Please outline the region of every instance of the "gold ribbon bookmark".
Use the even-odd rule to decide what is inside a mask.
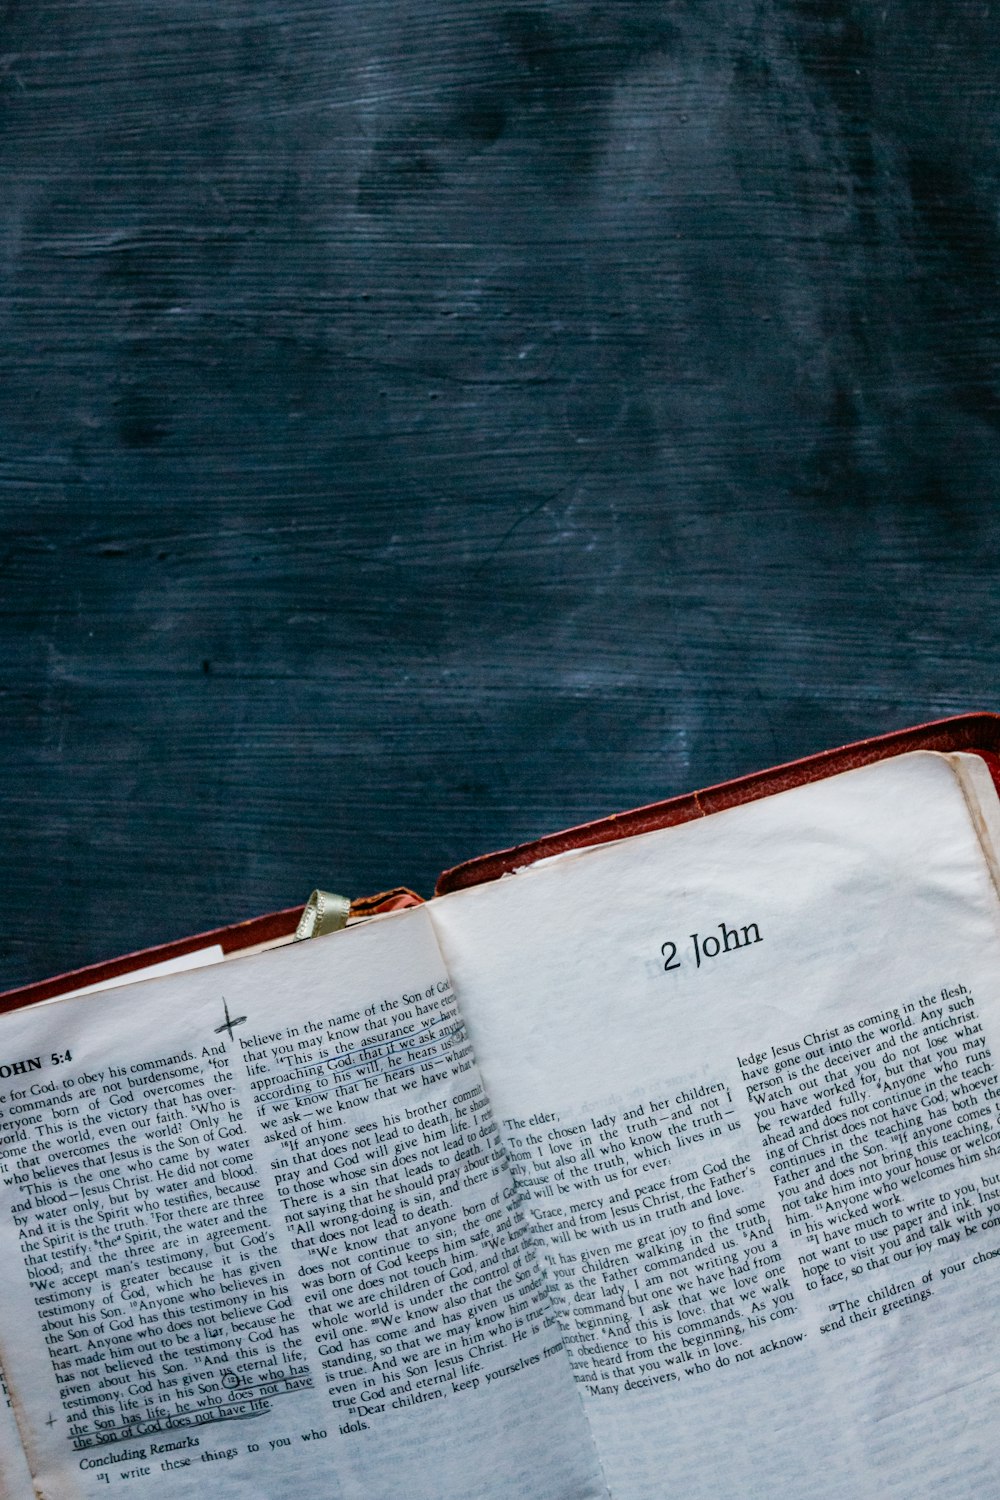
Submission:
[[[294,936],[294,942],[338,931],[346,927],[350,911],[350,902],[348,898],[322,890],[316,889],[311,894],[305,906]]]

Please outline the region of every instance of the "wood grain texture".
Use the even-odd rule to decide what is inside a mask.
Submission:
[[[993,0],[550,0],[544,3],[268,0],[0,0],[0,778],[4,815],[2,984],[302,899],[315,883],[355,893],[403,882],[428,892],[439,869],[482,850],[856,737],[966,708],[1000,706],[997,678],[1000,6]]]

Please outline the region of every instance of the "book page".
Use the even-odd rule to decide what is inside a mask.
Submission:
[[[225,955],[221,945],[215,944],[173,958],[141,966],[137,968],[85,986],[67,991],[41,1003],[52,1003],[113,988],[117,988],[174,973],[184,972],[224,961]]]
[[[429,920],[420,909],[251,958],[0,1017],[0,1242],[6,1274],[0,1313],[0,1347],[20,1431],[40,1498],[67,1500],[116,1492],[176,1500],[212,1490],[221,1500],[294,1494],[298,1500],[442,1500],[597,1497],[605,1494],[568,1360],[524,1226],[496,1129]]]
[[[0,1500],[36,1500],[31,1475],[2,1373],[0,1373]]]
[[[1000,1443],[1000,939],[997,893],[973,818],[996,820],[996,795],[978,776],[979,810],[955,759],[920,752],[683,825],[570,857],[434,903],[435,923],[533,1227],[614,1500],[770,1495],[817,1500],[913,1500],[993,1494]]]

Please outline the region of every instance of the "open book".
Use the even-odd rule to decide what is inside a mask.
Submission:
[[[976,754],[915,751],[671,827],[541,861],[514,874],[290,946],[13,1011],[0,1018],[0,1236],[5,1274],[0,1346],[9,1397],[5,1497],[196,1496],[312,1500],[662,1500],[662,1496],[913,1499],[994,1494],[1000,1450],[1000,893],[1000,801],[987,764]]]

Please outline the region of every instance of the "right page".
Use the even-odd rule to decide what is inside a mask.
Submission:
[[[995,1495],[1000,1443],[1000,910],[993,872],[998,807],[985,770],[974,758],[917,752],[671,829],[559,859],[433,903],[432,914],[568,1337],[580,1390],[614,1500],[783,1496],[784,1500]]]

